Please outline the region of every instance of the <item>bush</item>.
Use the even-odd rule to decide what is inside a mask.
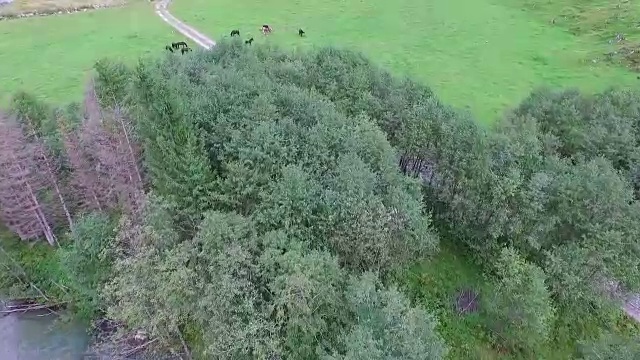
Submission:
[[[580,347],[580,360],[627,360],[638,359],[640,356],[640,344],[637,338],[626,338],[614,333],[606,332],[593,341],[587,342],[583,342]]]
[[[423,309],[411,306],[405,296],[395,288],[385,289],[380,283],[376,275],[371,273],[365,273],[360,277],[351,279],[347,292],[347,300],[356,320],[354,325],[341,336],[341,351],[325,356],[325,360],[388,359],[404,359],[408,360],[427,359],[431,360],[444,359],[447,353],[446,346],[436,331],[437,321]]]
[[[110,279],[112,272],[113,255],[115,235],[115,223],[104,214],[88,214],[77,219],[68,236],[69,243],[58,250],[61,267],[64,271],[69,281],[69,287],[72,291],[74,312],[84,319],[89,320],[104,312],[105,304],[101,294],[103,285]]]
[[[504,248],[501,252],[495,266],[497,279],[496,292],[488,295],[484,305],[489,321],[489,325],[498,340],[508,347],[514,350],[523,350],[526,354],[533,355],[540,352],[547,342],[554,320],[554,310],[549,291],[545,285],[546,276],[542,270],[535,265],[527,263],[514,249]]]

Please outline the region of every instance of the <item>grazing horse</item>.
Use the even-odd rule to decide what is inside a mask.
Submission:
[[[240,31],[236,29],[237,30],[232,30],[230,34],[231,38],[232,37],[237,35],[238,36],[240,36]]]
[[[175,42],[171,44],[171,47],[174,49],[179,49],[182,45],[182,47],[187,48],[188,46],[186,42],[182,41],[178,42]]]
[[[181,50],[181,54],[183,54],[183,55],[187,52],[193,51],[192,50],[192,49],[188,47],[185,47],[180,49]]]
[[[300,28],[298,32],[299,36],[302,37],[305,35],[305,31],[304,33],[303,29]]]
[[[174,50],[171,46],[167,45],[166,47],[165,45],[165,49],[171,51],[169,52],[174,52]]]
[[[265,24],[263,24],[261,30],[264,35],[266,35],[272,32],[272,28],[269,25]]]
[[[251,38],[247,40],[246,39],[245,44],[251,45],[254,40],[254,38]]]

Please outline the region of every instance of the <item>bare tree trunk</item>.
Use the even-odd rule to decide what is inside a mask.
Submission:
[[[91,176],[92,171],[90,167],[89,162],[86,158],[81,148],[80,140],[77,134],[78,130],[71,130],[71,124],[67,123],[66,119],[58,119],[58,123],[60,128],[66,153],[73,171],[71,177],[72,186],[77,188],[76,193],[80,194],[83,199],[80,199],[81,207],[85,207],[92,210],[104,211],[103,200],[96,187],[96,181]]]
[[[130,161],[131,164],[134,168],[138,180],[142,185],[143,181],[140,170],[138,166],[138,161],[139,155],[137,151],[134,151],[134,148],[130,139],[128,127],[129,124],[125,124],[125,119],[124,115],[118,106],[114,111],[116,116],[116,120],[120,123],[128,149]]]
[[[32,119],[28,118],[23,119],[27,126],[28,135],[32,139],[28,139],[33,143],[40,161],[38,161],[43,167],[60,203],[69,227],[73,226],[73,220],[61,191],[59,184],[59,175],[53,165],[54,161],[51,159],[51,155],[47,148],[46,144],[40,137]]]
[[[2,217],[8,227],[19,235],[22,240],[32,239],[43,235],[51,245],[56,245],[57,241],[54,233],[43,210],[43,205],[38,198],[38,192],[47,189],[45,185],[48,181],[38,171],[34,157],[37,152],[33,145],[26,140],[18,123],[13,119],[0,113],[0,206]]]
[[[44,164],[47,170],[48,176],[49,174],[49,179],[59,200],[67,221],[70,228],[73,226],[73,220],[61,191],[56,173],[54,172],[48,157],[43,149],[39,145],[41,156],[42,154]]]
[[[143,178],[139,166],[139,148],[130,133],[131,126],[123,111],[118,106],[114,109],[104,109],[100,108],[96,95],[93,82],[91,82],[85,92],[85,121],[73,131],[66,124],[63,130],[66,150],[74,171],[72,176],[77,187],[84,189],[83,200],[84,204],[93,204],[92,208],[109,209],[124,206],[129,212],[139,206],[139,199],[144,190]]]

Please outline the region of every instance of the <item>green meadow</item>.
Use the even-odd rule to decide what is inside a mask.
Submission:
[[[14,92],[20,90],[31,92],[44,100],[59,103],[80,99],[86,78],[96,60],[106,57],[132,62],[136,61],[139,57],[156,53],[161,54],[165,45],[173,39],[177,38],[172,29],[156,15],[147,1],[136,3],[123,7],[61,15],[0,21],[0,104],[5,104]]]
[[[557,11],[558,5],[549,8],[537,7],[531,11],[519,1],[499,0],[400,0],[391,2],[383,0],[355,1],[329,0],[266,0],[258,2],[246,0],[175,0],[171,7],[172,14],[216,39],[227,36],[232,29],[239,29],[243,38],[255,37],[256,42],[270,42],[289,47],[303,48],[312,46],[331,45],[358,49],[398,74],[414,77],[432,86],[443,99],[457,106],[469,109],[484,122],[489,122],[506,109],[519,101],[535,87],[542,85],[569,87],[575,86],[588,91],[595,91],[614,85],[632,85],[638,82],[635,75],[620,66],[614,66],[591,56],[602,48],[593,37],[573,34],[568,27],[550,24],[551,16],[546,16],[545,12]],[[266,38],[259,31],[260,25],[267,23],[275,30]],[[300,38],[297,33],[302,27],[308,36]]]

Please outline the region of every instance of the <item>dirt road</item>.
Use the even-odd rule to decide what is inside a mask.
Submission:
[[[205,49],[209,49],[216,45],[216,42],[193,28],[185,24],[170,13],[167,8],[171,0],[159,0],[155,6],[155,13],[164,21],[186,37]]]

